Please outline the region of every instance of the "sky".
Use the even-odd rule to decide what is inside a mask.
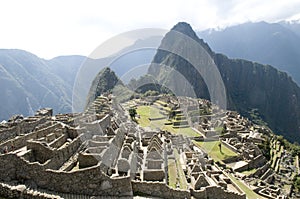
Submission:
[[[83,55],[87,56],[95,49],[104,42],[113,37],[124,32],[130,31],[143,28],[154,28],[171,29],[178,21],[184,21],[190,23],[195,30],[202,30],[210,28],[223,28],[230,26],[247,22],[253,22],[264,21],[272,23],[283,20],[300,19],[300,0],[184,0],[92,0],[25,0],[0,0],[0,49],[22,49],[35,54],[40,57],[47,59],[62,55]]]

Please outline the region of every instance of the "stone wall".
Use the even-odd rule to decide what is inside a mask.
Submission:
[[[28,153],[24,153],[23,158],[32,162],[37,161],[40,163],[46,163],[44,164],[43,164],[45,168],[50,169],[59,169],[71,156],[75,154],[82,143],[81,137],[82,135],[73,140],[73,141],[64,146],[59,149],[57,149],[46,146],[39,142],[35,141],[27,141],[27,149],[31,151],[31,153],[27,152]]]
[[[7,184],[0,183],[0,196],[8,198],[14,198],[33,199],[62,199],[61,197],[44,193],[38,193],[37,195],[36,191],[26,189],[26,186],[22,185],[15,186],[11,186]]]
[[[0,169],[0,179],[3,181],[10,181],[15,180],[19,182],[26,182],[30,184],[35,185],[41,188],[63,193],[68,193],[89,195],[93,195],[97,196],[101,195],[118,196],[132,196],[132,192],[131,181],[130,177],[124,177],[116,178],[112,179],[103,173],[98,165],[94,167],[89,168],[76,171],[67,172],[61,171],[56,171],[47,169],[42,165],[38,163],[30,163],[12,154],[5,155],[0,155],[0,161],[2,162],[2,166]]]
[[[243,159],[241,156],[235,156],[228,158],[222,161],[226,164],[233,163],[233,162],[237,162]]]
[[[50,148],[49,147],[44,145],[40,142],[30,140],[28,141],[27,142],[27,148],[28,150],[32,150],[33,154],[34,154],[35,160],[36,161],[40,163],[44,163],[48,160],[52,158],[54,155],[54,151]]]
[[[253,159],[253,160],[249,162],[249,169],[258,168],[264,166],[267,162],[266,158],[262,155],[262,154],[258,156]]]
[[[18,136],[13,139],[9,140],[5,142],[0,145],[0,149],[3,149],[6,145],[9,149],[12,143],[16,149],[26,146],[28,140],[32,139],[35,140],[39,138],[45,137],[46,135],[51,133],[55,131],[55,129],[60,128],[62,128],[62,125],[58,123],[56,123],[52,125],[42,129],[26,134],[22,136]]]
[[[112,167],[115,165],[116,165],[117,159],[120,153],[120,151],[122,147],[125,137],[125,133],[119,129],[116,132],[116,136],[112,139],[110,144],[109,146],[104,153],[102,159],[102,165],[107,168]]]
[[[168,186],[164,183],[156,182],[148,182],[132,181],[132,189],[134,193],[134,194],[141,195],[147,195],[155,197],[165,198],[180,199],[191,198],[191,195],[189,190],[186,190],[174,189]]]
[[[97,165],[100,160],[101,160],[101,156],[97,154],[78,153],[80,154],[78,156],[79,168],[85,168]]]
[[[66,142],[68,137],[67,138],[67,134],[63,134],[61,135],[53,141],[54,142],[49,143],[50,147],[55,148],[59,148]]]
[[[235,149],[237,148],[233,146],[222,140],[221,141],[222,145],[223,144],[230,149],[236,153],[239,153],[237,149]]]
[[[14,126],[7,129],[4,129],[0,131],[0,142],[2,142],[13,138],[17,136],[17,135],[26,134],[30,132],[36,127],[39,125],[44,123],[45,121],[46,123],[46,118],[39,118],[41,119],[37,119],[34,121],[30,121],[24,120]]]
[[[98,132],[98,135],[104,135],[106,129],[110,126],[111,122],[111,118],[109,114],[105,115],[101,120],[97,120],[91,123],[86,123],[80,124],[80,127],[84,128],[89,132]]]
[[[259,178],[268,170],[270,166],[270,162],[268,162],[262,167],[258,168],[255,172],[255,173],[249,175],[248,177],[255,177]]]
[[[77,153],[78,148],[81,146],[82,142],[81,136],[78,137],[73,140],[73,141],[64,147],[59,149],[59,150],[54,149],[54,154],[52,158],[48,164],[45,166],[48,168],[55,169],[59,169],[76,151]]]
[[[144,169],[143,172],[144,180],[151,181],[162,181],[165,177],[165,173],[163,169]]]
[[[246,199],[246,194],[239,194],[234,192],[230,192],[226,190],[225,191],[222,187],[216,186],[209,186],[199,190],[195,190],[191,189],[191,195],[196,198],[199,199],[237,199]]]
[[[191,190],[191,195],[197,199],[207,199],[206,194],[206,190],[205,189],[197,190],[191,189],[190,192]]]
[[[246,166],[240,167],[237,169],[235,169],[235,171],[240,172],[247,170],[253,169],[255,168],[259,168],[265,165],[267,162],[266,158],[262,155],[260,155],[256,157],[252,160],[247,163],[249,164],[244,165]]]

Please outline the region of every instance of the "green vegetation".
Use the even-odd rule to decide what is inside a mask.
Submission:
[[[250,120],[259,125],[264,126],[268,126],[268,124],[264,121],[259,113],[259,110],[257,109],[252,109],[248,112],[249,118]]]
[[[168,125],[169,126],[165,125],[163,128],[163,130],[166,130],[172,133],[176,134],[180,134],[190,137],[194,137],[199,136],[199,134],[191,128],[190,127],[178,128],[173,128],[172,126]]]
[[[137,107],[137,113],[140,117],[137,121],[141,127],[149,127],[153,129],[159,128],[160,129],[168,131],[175,134],[180,134],[185,135],[191,137],[199,136],[199,134],[191,128],[190,127],[178,128],[173,128],[171,124],[170,126],[170,121],[166,119],[154,120],[150,121],[149,117],[150,118],[161,118],[165,116],[160,113],[159,114],[159,109],[156,108],[151,106],[141,106]]]
[[[253,110],[252,118],[256,122],[260,124],[259,117],[268,124],[269,127],[275,132],[279,132],[290,140],[297,140],[300,144],[299,130],[300,116],[299,111],[300,101],[299,97],[300,89],[287,74],[279,71],[269,65],[263,65],[258,63],[240,59],[231,59],[221,54],[215,57],[215,61],[222,74],[227,74],[227,81],[224,81],[224,85],[227,89],[227,105],[235,110],[244,116],[250,115],[251,109],[256,107],[257,111]],[[158,51],[154,57],[153,62],[161,66],[151,65],[148,70],[148,74],[156,77],[156,81],[162,85],[171,85],[173,89],[172,92],[179,94],[183,96],[187,94],[181,81],[176,81],[177,77],[177,72],[185,77],[188,77],[188,81],[196,96],[200,98],[210,99],[210,94],[201,75],[197,71],[199,66],[195,67],[189,62],[183,58],[170,52]],[[198,58],[202,60],[210,60],[211,49],[193,33],[195,39],[208,53],[199,57],[197,50],[191,46],[187,46],[189,56]],[[185,41],[180,39],[174,42],[174,38],[170,35],[166,35],[161,45],[181,49],[183,48],[182,43]],[[189,25],[182,25],[180,31],[191,33],[194,32]],[[248,78],[255,83],[255,89],[251,82],[247,82]],[[171,70],[164,66],[168,66],[173,69]]]
[[[270,139],[269,137],[265,137],[264,141],[262,142],[263,143],[258,145],[258,146],[262,152],[264,156],[265,156],[267,160],[270,160],[271,157],[270,152],[271,151],[270,144]]]
[[[177,150],[176,148],[174,151],[175,159],[169,159],[168,161],[168,165],[169,183],[168,181],[169,186],[174,187],[172,188],[177,188],[177,186],[178,184],[181,189],[187,189],[188,185],[187,181],[186,180],[184,172],[181,165],[180,156]]]
[[[277,140],[281,143],[282,146],[283,144],[284,148],[290,151],[291,151],[291,152],[293,156],[298,155],[300,155],[300,145],[297,143],[296,142],[292,144],[293,143],[291,143],[285,139],[284,138],[283,136],[277,136]]]
[[[224,128],[221,126],[217,127],[216,126],[215,130],[219,135],[224,133]]]
[[[152,121],[150,122],[149,118],[159,118],[163,117],[163,115],[159,113],[159,110],[153,107],[149,106],[140,106],[136,108],[137,113],[140,117],[138,120],[139,125],[143,127],[150,127],[156,129],[154,128],[158,128],[164,125],[163,120]]]
[[[177,169],[176,164],[174,159],[169,159],[168,162],[168,172],[169,180],[168,178],[169,182],[168,183],[170,187],[176,188],[177,182],[177,178],[178,174],[177,173]]]
[[[293,187],[298,193],[300,190],[300,177],[294,177],[293,182]]]
[[[135,121],[135,117],[137,113],[136,108],[130,108],[129,110],[129,114],[132,120]]]
[[[210,107],[206,107],[208,108],[200,109],[200,115],[208,115],[212,114]]]
[[[228,174],[228,175],[232,181],[238,185],[246,194],[247,198],[252,199],[257,199],[257,198],[261,199],[265,199],[265,198],[257,194],[242,182],[241,181],[236,179],[235,177],[230,174]]]
[[[208,155],[214,159],[215,161],[219,161],[221,162],[226,159],[232,157],[236,156],[237,154],[228,148],[224,145],[222,143],[221,147],[219,147],[220,141],[202,141],[200,142],[196,142],[194,143],[208,153]]]
[[[178,149],[174,149],[175,160],[177,168],[178,176],[178,178],[180,186],[181,189],[185,189],[185,191],[188,187],[184,172],[181,165],[180,156],[177,150]]]

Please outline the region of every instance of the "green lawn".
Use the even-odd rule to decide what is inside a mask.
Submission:
[[[170,125],[165,125],[163,128],[163,130],[166,130],[172,133],[177,134],[181,134],[186,136],[191,137],[199,136],[199,134],[193,130],[193,129],[189,127],[181,128],[174,128]]]
[[[160,112],[159,114],[159,109],[155,108],[156,107],[146,106],[138,106],[137,111],[137,113],[141,116],[149,118],[154,118],[163,117],[163,116]]]
[[[174,149],[175,160],[177,168],[178,178],[179,178],[180,188],[186,190],[188,187],[187,181],[183,170],[181,164],[180,160],[180,156],[177,150],[178,149]]]
[[[190,137],[199,136],[199,134],[189,127],[181,128],[173,128],[172,125],[165,125],[165,123],[169,122],[167,119],[155,120],[150,121],[149,118],[158,118],[163,117],[163,115],[159,113],[159,109],[149,106],[141,106],[137,107],[137,114],[141,116],[139,117],[141,118],[137,119],[139,125],[143,127],[149,127],[154,129],[158,128],[162,130],[166,130],[172,133],[176,134],[180,134],[185,135]]]
[[[178,177],[176,164],[174,159],[169,159],[168,162],[168,173],[169,181],[168,183],[170,187],[175,188],[176,188],[177,180],[177,175]]]
[[[216,161],[221,161],[223,160],[237,155],[237,154],[222,144],[221,147],[221,152],[220,150],[218,144],[219,146],[220,141],[204,141],[200,142],[196,142],[194,143],[208,153],[208,155],[214,159]]]
[[[236,183],[245,193],[248,199],[265,199],[265,198],[257,194],[242,182],[230,174],[228,174],[228,175],[232,181]]]
[[[151,124],[149,118],[156,118],[163,117],[163,115],[159,113],[159,110],[153,107],[149,106],[141,106],[137,107],[137,114],[141,117],[137,120],[139,124],[139,125],[143,127],[148,127],[155,128],[163,125],[164,124],[163,120],[153,121],[151,121]]]
[[[188,185],[184,172],[181,165],[182,164],[180,161],[180,156],[177,150],[175,148],[174,150],[175,160],[173,159],[169,159],[168,162],[168,169],[169,181],[168,183],[170,187],[177,188],[177,184],[179,184],[181,189],[187,189]]]

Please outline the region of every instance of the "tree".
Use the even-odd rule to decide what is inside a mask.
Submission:
[[[136,117],[137,112],[135,108],[130,108],[129,110],[129,114],[132,120],[135,120],[135,115]]]
[[[176,115],[176,114],[175,110],[172,109],[168,111],[168,115],[169,119],[173,119]]]
[[[294,190],[295,188],[298,192],[300,189],[300,178],[298,177],[294,177],[293,182]]]
[[[220,141],[218,144],[218,145],[220,153],[222,153],[222,146]]]

